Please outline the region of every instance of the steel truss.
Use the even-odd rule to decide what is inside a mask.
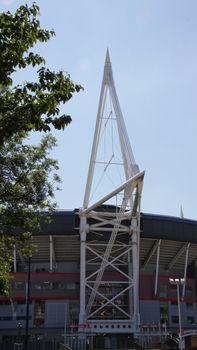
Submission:
[[[135,333],[139,326],[139,294],[138,290],[139,280],[139,259],[140,237],[140,204],[143,182],[144,172],[140,172],[133,155],[127,134],[115,88],[109,54],[107,50],[96,125],[84,200],[83,207],[80,211],[80,281],[80,299],[79,332],[110,333]],[[122,184],[112,190],[109,194],[102,196],[94,204],[90,204],[90,198],[96,163],[102,163],[97,158],[97,153],[102,132],[102,123],[105,118],[104,113],[107,91],[109,91],[114,111],[113,120],[117,122],[118,135],[122,158],[120,162],[124,170],[125,179]],[[113,153],[108,162],[103,161],[104,171],[114,163],[115,158]]]

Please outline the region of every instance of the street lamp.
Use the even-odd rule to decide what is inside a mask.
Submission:
[[[24,350],[28,350],[29,344],[29,312],[30,294],[30,284],[31,266],[31,259],[29,255],[28,262],[27,280],[26,289],[26,311],[25,324],[25,328],[24,345]]]
[[[180,301],[180,285],[183,285],[185,283],[185,279],[183,278],[169,278],[169,280],[170,284],[175,285],[176,285],[177,289],[177,294],[178,310],[179,328],[179,348],[180,350],[184,350],[185,348],[184,340],[182,336],[182,325]]]

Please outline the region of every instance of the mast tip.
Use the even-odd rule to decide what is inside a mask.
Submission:
[[[111,64],[109,53],[109,49],[107,47],[106,55],[105,64]]]

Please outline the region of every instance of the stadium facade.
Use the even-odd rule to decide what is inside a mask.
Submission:
[[[32,239],[38,248],[28,263],[18,251],[14,251],[14,263],[9,297],[0,296],[0,336],[2,345],[11,342],[20,345],[27,329],[30,341],[34,340],[38,343],[44,341],[59,342],[73,349],[123,349],[133,348],[137,342],[147,349],[154,344],[163,343],[175,333],[179,338],[179,347],[184,349],[184,341],[187,334],[187,348],[195,348],[197,341],[195,330],[197,322],[197,308],[196,304],[197,288],[197,221],[174,217],[142,213],[140,209],[144,174],[136,163],[131,149],[115,88],[110,60],[107,52],[93,144],[83,205],[81,209],[65,211],[57,211],[52,214],[50,223],[41,223],[40,230],[34,233]],[[104,181],[95,196],[94,183],[101,183],[96,178],[96,172]],[[110,145],[106,143],[110,134]],[[114,174],[113,181],[108,183]]]

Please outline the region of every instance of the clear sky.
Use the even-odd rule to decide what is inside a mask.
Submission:
[[[62,110],[72,115],[73,123],[63,132],[55,132],[58,142],[58,146],[52,155],[59,160],[62,189],[56,197],[60,209],[74,209],[82,206],[98,104],[106,49],[109,48],[116,88],[134,155],[141,170],[146,170],[142,200],[142,212],[179,216],[182,204],[184,216],[197,220],[197,161],[196,157],[197,141],[197,0],[37,0],[41,13],[40,19],[42,27],[55,30],[57,36],[48,43],[38,47],[38,51],[44,55],[50,68],[56,70],[62,69],[70,73],[72,80],[83,85],[85,91],[75,95],[72,101],[64,106]],[[21,0],[0,0],[0,10],[13,12],[21,4],[27,3]],[[22,76],[23,81],[27,78]]]

